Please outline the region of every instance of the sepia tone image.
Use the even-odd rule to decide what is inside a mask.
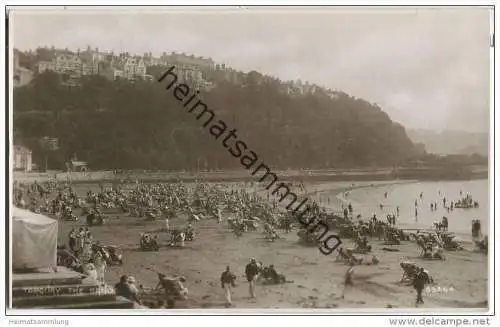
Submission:
[[[489,306],[489,249],[490,217],[488,158],[489,153],[491,10],[485,7],[352,7],[280,8],[250,7],[158,8],[116,7],[112,9],[50,8],[9,10],[11,111],[12,127],[11,136],[12,194],[9,225],[11,236],[11,309],[327,309],[408,309],[467,308],[486,312]]]

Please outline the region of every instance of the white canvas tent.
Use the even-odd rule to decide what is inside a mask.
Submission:
[[[13,269],[22,269],[57,268],[57,244],[58,224],[57,220],[52,219],[43,215],[34,213],[30,211],[13,207],[12,212],[12,220],[13,224],[12,231],[13,238],[12,243],[12,261]]]

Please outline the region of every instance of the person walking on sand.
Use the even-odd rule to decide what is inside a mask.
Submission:
[[[220,208],[217,208],[217,220],[220,225],[223,222],[222,213]]]
[[[224,289],[225,293],[226,307],[230,307],[232,305],[231,292],[231,288],[236,286],[234,280],[235,282],[236,277],[230,270],[230,266],[227,266],[225,271],[221,274],[221,287]]]
[[[342,293],[341,298],[344,299],[346,290],[349,286],[350,287],[354,286],[353,281],[354,265],[354,261],[351,259],[349,262],[349,267],[346,272],[344,282],[344,287]]]
[[[423,304],[424,302],[422,296],[422,292],[424,288],[428,278],[424,271],[424,268],[420,268],[419,272],[416,276],[413,281],[413,285],[417,293],[416,303],[416,307],[419,304]]]
[[[247,280],[249,283],[249,290],[250,296],[251,298],[255,298],[255,286],[257,277],[259,273],[259,268],[258,266],[255,258],[251,258],[250,263],[246,265],[245,273]]]

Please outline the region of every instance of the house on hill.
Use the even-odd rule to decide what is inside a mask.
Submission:
[[[24,67],[21,67],[19,62],[20,58],[19,58],[21,54],[20,53],[17,49],[14,49],[13,57],[14,61],[13,74],[14,84],[13,82],[14,87],[20,87],[24,86],[28,84],[33,80],[34,76],[34,72]]]

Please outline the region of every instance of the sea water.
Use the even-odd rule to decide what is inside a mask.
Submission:
[[[396,214],[399,206],[399,217],[395,220],[400,227],[407,229],[428,229],[433,228],[433,222],[440,222],[444,215],[448,218],[450,232],[455,232],[460,239],[471,240],[471,225],[472,219],[480,219],[483,234],[487,234],[489,229],[489,186],[487,178],[482,180],[459,181],[421,182],[406,182],[390,183],[356,188],[346,193],[335,194],[331,191],[322,192],[325,196],[338,198],[346,206],[351,203],[354,210],[354,218],[359,214],[366,219],[376,214],[378,218],[386,221],[387,214]],[[473,200],[479,203],[479,208],[464,209],[456,208],[449,211],[443,206],[443,198],[446,198],[446,206],[450,205],[450,201],[456,202],[468,194],[471,196]],[[431,203],[437,203],[437,210],[431,210]],[[415,208],[418,214],[415,215]]]

